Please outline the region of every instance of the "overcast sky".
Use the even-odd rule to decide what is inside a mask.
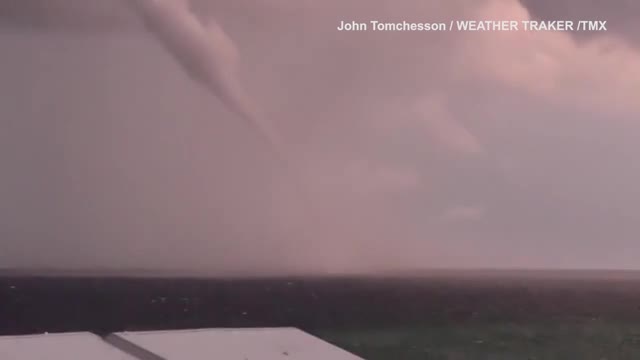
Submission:
[[[285,271],[374,271],[439,267],[638,268],[640,255],[639,168],[636,155],[640,152],[640,70],[639,7],[633,1],[399,0],[393,2],[377,0],[274,0],[194,1],[202,19],[214,15],[240,49],[239,72],[246,89],[282,133],[293,156],[303,165],[315,209],[302,211],[302,202],[273,165],[254,135],[213,97],[194,84],[153,39],[140,29],[119,2],[61,0],[45,7],[45,0],[21,0],[0,5],[0,156],[0,267],[197,269],[215,273]],[[350,32],[335,31],[340,21],[381,21],[522,20],[531,19],[607,20],[609,31],[579,35],[563,32]]]

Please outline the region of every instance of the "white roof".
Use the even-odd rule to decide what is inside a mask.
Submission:
[[[97,336],[89,333],[68,333],[64,334],[51,334],[20,336],[10,336],[0,337],[0,359],[5,360],[103,360],[134,360],[134,358],[119,350],[109,345]]]
[[[160,357],[170,360],[209,360],[214,359],[263,360],[362,360],[362,359],[309,334],[294,328],[255,328],[251,329],[214,329],[171,331],[131,332],[116,333],[115,335],[151,352]]]

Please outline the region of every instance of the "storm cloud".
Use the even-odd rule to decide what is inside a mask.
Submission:
[[[313,182],[316,206],[328,216],[312,237],[301,241],[281,226],[295,215],[296,201],[260,149],[226,110],[187,80],[159,45],[148,39],[135,19],[120,6],[100,10],[103,1],[59,2],[61,9],[42,9],[43,1],[3,1],[1,43],[3,51],[0,146],[2,247],[0,262],[7,267],[110,267],[199,270],[213,273],[322,272],[376,271],[438,267],[553,267],[625,268],[636,267],[639,196],[635,190],[640,174],[634,165],[639,128],[640,54],[632,29],[638,18],[634,3],[612,2],[578,8],[570,2],[536,2],[508,0],[400,1],[286,1],[192,2],[200,19],[215,17],[239,48],[238,76],[302,162],[305,175]],[[401,32],[337,32],[339,21],[382,19],[387,21],[514,20],[565,17],[607,20],[610,32],[584,35],[562,32]]]

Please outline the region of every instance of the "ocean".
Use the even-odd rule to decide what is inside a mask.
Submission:
[[[257,278],[157,277],[147,275],[131,278],[122,275],[80,276],[59,273],[46,276],[6,271],[0,275],[0,335],[87,331],[99,334],[118,331],[227,327],[257,327],[294,326],[311,333],[368,359],[598,359],[640,359],[640,276],[633,272],[529,271],[437,271],[418,273],[401,273],[382,276]]]

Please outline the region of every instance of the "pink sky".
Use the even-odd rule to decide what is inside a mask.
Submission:
[[[11,267],[106,267],[197,268],[217,273],[281,271],[380,271],[385,269],[444,267],[540,267],[635,268],[640,253],[636,187],[640,173],[634,166],[640,130],[640,52],[634,26],[640,18],[639,8],[622,1],[576,6],[576,1],[456,0],[446,2],[417,0],[381,1],[299,1],[289,0],[216,2],[194,1],[201,17],[215,16],[238,48],[237,67],[239,80],[281,132],[312,190],[313,216],[301,214],[301,203],[284,177],[276,173],[259,141],[215,98],[198,88],[122,8],[99,1],[70,2],[43,10],[36,0],[1,4],[0,45],[2,49],[0,115],[0,196],[1,264]],[[595,34],[497,32],[475,33],[341,33],[334,30],[341,20],[447,21],[460,19],[521,20],[558,17],[561,12],[566,17],[608,19],[610,32]],[[77,29],[95,30],[81,35]]]

